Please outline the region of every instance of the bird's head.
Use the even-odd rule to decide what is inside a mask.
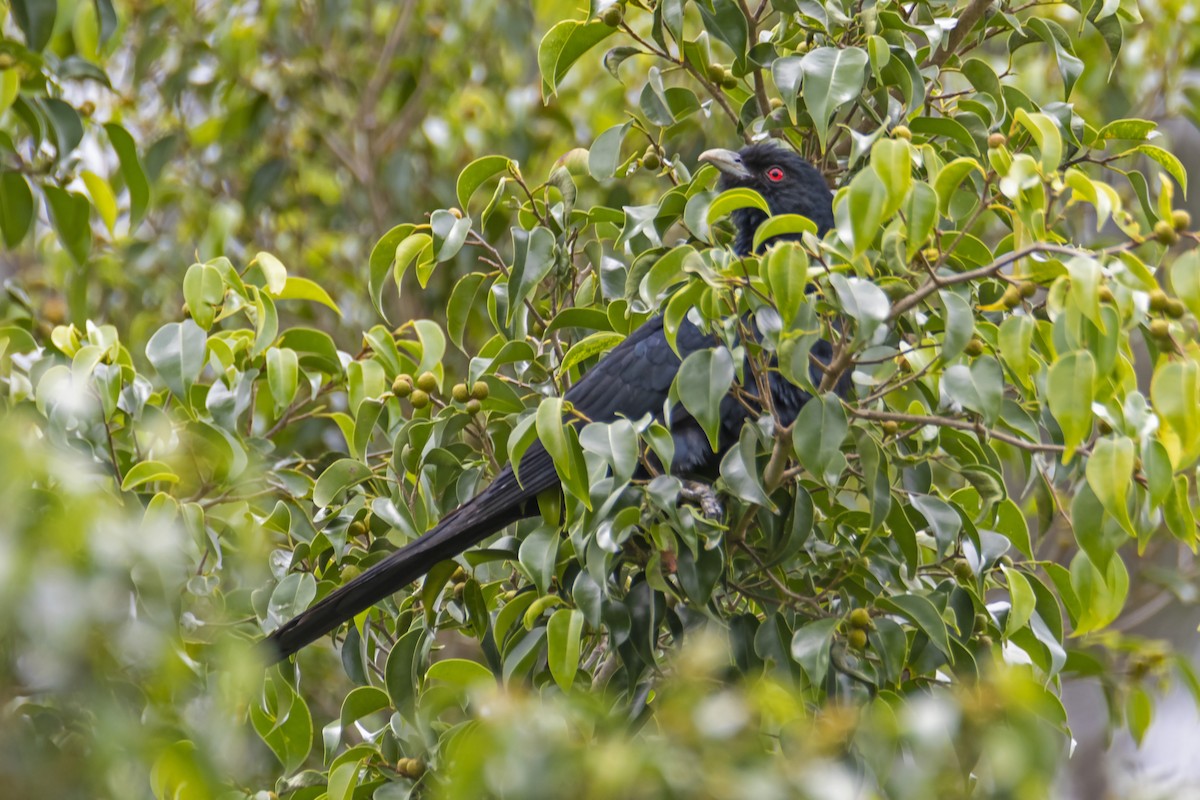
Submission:
[[[818,226],[818,235],[822,236],[833,227],[832,194],[818,170],[803,158],[791,151],[770,143],[760,143],[747,146],[738,151],[715,149],[705,151],[698,159],[716,166],[721,174],[718,186],[722,190],[738,187],[754,188],[767,202],[773,215],[798,214],[810,219]],[[734,212],[732,216],[738,232],[733,248],[742,255],[750,253],[755,229],[767,218],[761,210],[745,208]]]

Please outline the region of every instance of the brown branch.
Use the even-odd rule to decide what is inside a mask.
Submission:
[[[994,0],[971,0],[958,19],[956,25],[947,38],[943,47],[930,59],[929,63],[940,68],[944,65],[951,55],[955,54],[968,34],[985,15]]]
[[[1063,446],[1031,442],[997,430],[985,427],[980,423],[963,419],[926,415],[916,415],[892,412],[868,410],[847,406],[847,410],[856,417],[878,421],[892,421],[903,424],[939,426],[974,432],[981,437],[985,436],[1031,452],[1042,452],[1060,454],[1066,450]],[[1087,454],[1089,448],[1081,447],[1076,451]]]

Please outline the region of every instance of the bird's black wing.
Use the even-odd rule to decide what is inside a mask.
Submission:
[[[392,554],[274,631],[266,641],[268,659],[283,659],[424,574],[436,564],[458,554],[511,523],[537,511],[532,501],[539,494],[560,484],[550,454],[536,441],[520,459],[520,483],[508,466],[478,495],[448,514],[429,532]],[[587,419],[608,422],[620,416],[636,420],[649,413],[661,419],[673,378],[682,362],[666,341],[661,317],[654,317],[638,328],[594,366],[564,396]],[[682,356],[711,345],[713,341],[688,322],[682,326],[677,340]]]

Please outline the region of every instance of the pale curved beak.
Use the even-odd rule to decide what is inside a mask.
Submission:
[[[705,151],[699,156],[698,161],[710,163],[725,175],[739,179],[746,179],[752,176],[743,164],[741,156],[737,152],[725,149],[711,149]]]

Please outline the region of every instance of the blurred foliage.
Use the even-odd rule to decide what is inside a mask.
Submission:
[[[506,5],[494,2],[167,4],[14,0],[0,40],[0,267],[9,275],[0,315],[0,692],[0,779],[14,796],[541,797],[572,789],[588,797],[1046,795],[1071,741],[1058,690],[1073,676],[1102,682],[1113,729],[1145,734],[1159,687],[1174,679],[1200,694],[1191,666],[1167,647],[1114,629],[1143,553],[1196,547],[1195,468],[1200,451],[1200,256],[1181,204],[1188,176],[1155,131],[1162,113],[1196,114],[1184,76],[1195,60],[1194,5],[926,3],[692,2]],[[751,381],[771,367],[808,389],[808,351],[818,335],[839,343],[835,369],[853,372],[853,397],[822,396],[787,430],[765,415],[724,458],[719,483],[725,514],[715,521],[680,503],[677,479],[634,480],[638,451],[670,446],[659,424],[563,425],[561,391],[654,312],[710,326],[722,345],[684,364],[675,395],[702,423],[744,362]],[[433,525],[537,437],[556,453],[566,492],[525,522],[356,619],[333,648],[316,646],[264,677],[248,643]],[[838,231],[741,260],[730,254],[728,213],[757,199],[713,190],[712,168],[694,169],[702,148],[776,135],[814,161],[837,188]],[[1195,593],[1193,573],[1157,569],[1158,579],[1182,597]],[[803,221],[773,218],[765,231],[802,231]],[[763,340],[743,335],[744,312],[754,312]]]

